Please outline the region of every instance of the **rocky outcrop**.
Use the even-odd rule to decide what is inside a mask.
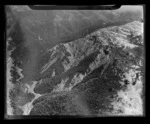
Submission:
[[[64,91],[68,95],[71,93],[76,94],[75,96],[80,98],[75,106],[81,107],[83,103],[87,106],[83,109],[82,114],[86,111],[91,115],[98,115],[98,116],[106,114],[111,115],[142,115],[142,97],[141,99],[143,82],[142,80],[143,76],[143,38],[143,23],[136,21],[130,23],[120,26],[114,26],[98,30],[88,35],[84,38],[79,39],[68,43],[62,43],[57,45],[51,49],[47,50],[44,54],[49,54],[49,57],[43,65],[40,72],[42,76],[36,81],[41,80],[35,87],[34,92],[42,95],[44,102],[36,102],[38,99],[33,102],[35,106],[30,113],[36,115],[36,113],[47,115],[52,114],[47,112],[46,107],[47,105],[51,107],[51,105],[45,101],[50,96],[54,94],[58,94],[56,96],[61,98]],[[63,113],[68,110],[62,108],[64,112],[58,112],[52,108],[48,111],[54,111],[58,114],[65,114]],[[74,112],[77,114],[82,113]],[[41,110],[39,106],[42,106]],[[61,100],[60,103],[61,106]]]

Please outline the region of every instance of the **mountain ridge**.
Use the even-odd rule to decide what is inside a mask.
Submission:
[[[133,22],[119,26],[113,26],[101,29],[95,31],[83,38],[78,39],[71,42],[65,43],[61,43],[43,52],[40,58],[37,62],[38,66],[38,77],[37,74],[33,84],[34,88],[31,85],[33,94],[37,94],[40,95],[31,102],[26,104],[22,109],[24,110],[25,106],[30,106],[31,110],[27,112],[30,115],[37,115],[41,114],[46,115],[66,115],[67,113],[71,115],[78,114],[85,115],[87,111],[88,115],[100,115],[105,113],[114,114],[118,111],[123,111],[124,109],[122,105],[124,100],[123,97],[127,98],[125,93],[123,96],[123,91],[130,89],[129,86],[133,85],[134,90],[138,89],[137,95],[139,104],[141,105],[138,86],[142,86],[140,76],[141,74],[143,57],[142,48],[144,46],[143,41],[143,23],[138,21]],[[117,95],[123,99],[123,101],[115,106],[116,100],[120,98],[116,98]],[[55,103],[62,105],[56,107],[58,110],[52,107]],[[131,100],[133,106],[132,110],[135,111],[133,108],[139,106],[135,106],[135,102]],[[133,74],[138,75],[135,80],[132,76]],[[114,113],[108,112],[113,109],[115,109]],[[118,109],[120,105],[123,110]],[[142,110],[136,113],[141,114]],[[69,102],[65,100],[64,99],[69,99]],[[62,104],[62,99],[65,103]],[[72,108],[69,111],[68,108]],[[130,101],[128,100],[128,101],[130,105]]]

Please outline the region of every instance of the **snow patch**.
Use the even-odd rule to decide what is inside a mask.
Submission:
[[[35,95],[34,99],[33,98],[31,102],[29,102],[23,106],[19,106],[20,110],[21,108],[23,112],[23,115],[29,115],[30,112],[33,107],[32,102],[33,104],[33,101],[42,95],[38,94],[37,94],[33,91],[35,87],[35,85],[39,82],[35,81],[32,81],[32,85],[26,84],[28,83],[25,84],[26,88],[26,92],[29,93],[33,93]]]
[[[7,90],[7,97],[6,95],[7,99],[6,98],[7,106],[7,115],[13,115],[13,108],[11,106],[11,100],[9,96],[10,92],[10,90],[14,88],[14,86],[11,82],[10,80],[12,79],[11,75],[10,70],[13,64],[12,65],[12,60],[9,56],[7,63],[7,84],[6,88]]]

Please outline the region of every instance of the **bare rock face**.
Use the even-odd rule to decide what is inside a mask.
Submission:
[[[34,87],[34,92],[42,95],[42,101],[40,101],[40,97],[33,102],[34,106],[30,113],[32,115],[40,114],[41,115],[69,115],[71,110],[71,115],[77,114],[78,115],[86,115],[86,114],[99,116],[104,115],[142,115],[143,111],[142,107],[143,73],[143,31],[143,23],[136,21],[120,26],[114,26],[98,30],[89,35],[84,38],[64,44],[60,44],[51,49],[43,54],[50,54],[49,60],[45,63],[43,65],[41,69],[41,78],[36,81],[43,80]],[[52,102],[54,102],[58,98],[62,99],[56,102],[61,105],[59,105],[59,109],[55,109]],[[70,96],[76,96],[78,99],[73,100],[73,98],[71,98],[65,102],[62,101]],[[75,104],[74,111],[67,107],[72,106],[71,104]],[[53,96],[53,93],[57,95],[51,100],[47,97]],[[67,94],[63,95],[64,91]],[[80,108],[81,112],[77,110]]]

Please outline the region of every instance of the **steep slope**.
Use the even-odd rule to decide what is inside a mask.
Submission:
[[[40,43],[45,47],[47,47],[51,48],[60,43],[68,42],[81,38],[85,37],[88,34],[94,31],[99,28],[102,28],[110,26],[119,25],[117,26],[137,20],[141,20],[143,12],[137,9],[130,11],[132,7],[132,5],[129,10],[122,11],[122,6],[120,9],[116,10],[87,10],[47,10],[43,11],[39,10],[35,10],[25,9],[21,11],[14,9],[13,10],[14,15],[22,21],[21,25],[24,30],[25,34],[32,35],[35,39],[39,39]],[[30,44],[30,40],[28,40],[29,42]],[[49,45],[45,44],[49,43]]]
[[[54,47],[43,54],[43,59],[39,61],[41,69],[40,74],[42,75],[36,79],[37,83],[35,86],[34,92],[43,96],[33,101],[33,108],[30,113],[32,115],[40,114],[43,115],[57,115],[61,114],[64,115],[68,115],[68,108],[63,106],[71,105],[76,103],[77,108],[71,111],[69,115],[80,114],[84,116],[86,112],[90,115],[98,115],[98,116],[107,114],[108,115],[142,115],[142,100],[141,96],[143,91],[142,92],[143,80],[143,73],[144,69],[143,64],[144,59],[143,48],[143,23],[136,21],[120,26],[114,26],[98,30],[87,36],[78,40],[72,42],[66,43],[62,43]],[[68,102],[57,110],[52,110],[50,100],[54,98],[64,99],[64,96],[68,97],[72,101],[77,101],[79,102],[68,103]],[[47,56],[46,64],[41,62]],[[61,105],[61,101],[57,102]],[[63,112],[58,111],[62,109]],[[83,111],[78,111],[78,109]]]
[[[143,67],[144,59],[143,26],[143,23],[138,21],[132,21],[135,20],[139,20],[139,16],[135,14],[135,19],[130,17],[124,21],[126,14],[121,18],[122,21],[118,24],[120,19],[119,13],[104,12],[96,11],[57,11],[53,15],[43,12],[30,16],[30,18],[23,18],[21,26],[19,21],[13,23],[11,27],[13,31],[9,30],[7,35],[12,35],[13,43],[10,39],[8,49],[10,52],[10,58],[8,60],[13,67],[8,67],[11,73],[12,79],[8,79],[9,84],[7,94],[8,102],[8,107],[10,110],[9,114],[20,115],[77,115],[101,116],[106,114],[109,115],[142,115],[142,104],[143,90],[144,65]],[[51,40],[56,41],[55,37],[67,40],[61,35],[73,37],[67,42],[59,41],[49,46],[52,35],[55,35]],[[57,36],[50,32],[51,29],[47,23],[42,23],[44,20],[52,25],[49,19],[54,17],[55,32]],[[23,27],[27,22],[31,28],[26,29],[28,35],[24,33]],[[89,31],[82,35],[82,27],[88,28]],[[43,40],[48,43],[44,43],[40,38],[48,38]],[[48,49],[46,51],[43,44],[46,44]],[[39,19],[35,24],[32,20]],[[101,28],[93,32],[98,26]],[[78,18],[83,17],[78,23]],[[118,21],[114,22],[115,18],[116,16]],[[65,17],[68,23],[64,23]],[[81,39],[70,41],[70,40],[79,38]],[[87,25],[94,28],[89,29]],[[35,39],[37,35],[39,40],[35,40]],[[21,82],[23,78],[28,79]],[[98,18],[93,21],[92,18]],[[106,26],[103,22],[108,23]],[[34,39],[31,34],[35,35]],[[64,34],[58,33],[60,32],[64,32]],[[111,25],[118,25],[109,27]],[[92,32],[90,35],[86,34]],[[22,71],[26,73],[21,74]],[[113,21],[110,20],[111,16]],[[69,24],[69,26],[63,26]]]

